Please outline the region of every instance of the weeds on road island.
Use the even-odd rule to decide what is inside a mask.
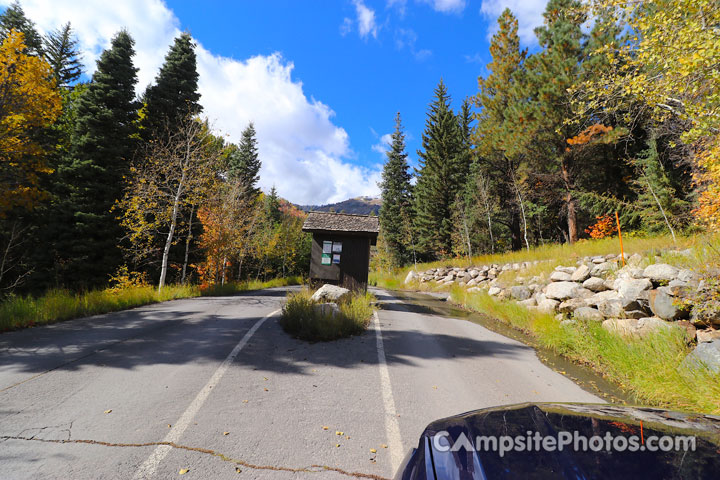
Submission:
[[[658,332],[642,339],[624,338],[603,328],[600,322],[580,321],[570,325],[562,325],[553,315],[530,310],[514,302],[497,300],[483,292],[468,292],[457,285],[451,289],[451,300],[468,309],[488,315],[535,337],[540,344],[577,363],[588,366],[619,386],[634,397],[638,403],[676,410],[720,414],[720,374],[714,374],[707,370],[689,370],[680,364],[690,350],[684,332],[674,329]]]
[[[360,334],[367,329],[374,310],[373,305],[375,298],[371,293],[353,293],[349,299],[338,303],[338,311],[328,306],[322,307],[311,299],[313,291],[305,288],[298,292],[292,292],[288,294],[287,301],[280,320],[280,324],[287,333],[304,340],[313,341],[328,341]]]
[[[287,277],[264,282],[253,281],[213,286],[204,289],[189,285],[167,285],[159,292],[156,287],[147,285],[136,285],[110,288],[77,293],[60,289],[52,290],[39,297],[25,296],[11,296],[0,302],[0,332],[117,311],[175,299],[203,296],[214,296],[229,295],[240,292],[302,283],[300,277]]]

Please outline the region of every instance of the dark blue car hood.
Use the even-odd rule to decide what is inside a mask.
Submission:
[[[688,414],[657,409],[615,406],[600,404],[524,404],[479,410],[432,422],[423,433],[417,447],[406,458],[396,476],[398,480],[554,479],[711,479],[720,479],[720,417]],[[504,437],[527,439],[536,432],[543,437],[557,437],[563,431],[586,438],[610,436],[614,439],[620,437],[640,439],[641,450],[615,449],[595,451],[589,449],[566,447],[562,450],[505,451],[502,456],[487,439]],[[668,451],[651,451],[644,446],[650,438],[672,437],[674,442],[680,436],[695,437],[694,452],[685,447]]]

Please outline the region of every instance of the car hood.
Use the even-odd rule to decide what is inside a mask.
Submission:
[[[689,414],[658,409],[594,404],[539,403],[515,405],[479,410],[432,422],[423,433],[417,447],[408,456],[395,478],[405,480],[463,480],[524,478],[531,479],[684,478],[718,478],[720,470],[720,416]],[[536,443],[547,437],[558,439],[564,437],[566,442],[571,434],[573,442],[561,449],[556,445]],[[634,438],[636,451],[631,450]]]

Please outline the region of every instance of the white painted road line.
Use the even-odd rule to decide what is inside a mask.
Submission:
[[[378,314],[375,311],[373,318],[376,335],[379,365],[382,397],[385,411],[385,426],[390,456],[390,460],[393,474],[397,471],[404,456],[404,454],[397,414],[395,406],[386,358]]]
[[[276,310],[256,322],[233,349],[213,375],[208,382],[195,398],[171,429],[163,440],[163,442],[172,443],[177,443],[180,439],[187,428],[210,394],[212,390],[220,381],[236,357],[249,340],[265,321],[280,312],[280,310]],[[149,479],[153,477],[160,463],[167,455],[172,448],[167,445],[159,445],[151,455],[139,468],[133,478],[136,480],[145,479]]]

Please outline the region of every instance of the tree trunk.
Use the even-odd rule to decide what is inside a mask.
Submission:
[[[511,249],[514,251],[520,250],[522,247],[521,232],[520,221],[519,216],[515,210],[513,209],[511,213],[511,221],[510,225],[511,239]]]
[[[183,285],[186,283],[186,275],[188,263],[189,255],[189,248],[193,237],[192,232],[192,223],[194,212],[194,205],[191,206],[189,221],[188,230],[188,234],[186,238],[185,253],[181,281]]]
[[[566,191],[565,200],[567,211],[567,216],[568,238],[570,244],[574,243],[578,240],[577,225],[576,201],[573,197],[571,191],[572,182],[566,159],[564,157],[561,161],[561,173]]]
[[[173,207],[171,217],[171,222],[170,229],[167,236],[163,253],[161,268],[161,274],[158,288],[158,292],[164,287],[166,279],[169,254],[173,239],[176,226],[180,201],[184,188],[186,173],[184,170],[182,175],[175,194],[173,202]]]

